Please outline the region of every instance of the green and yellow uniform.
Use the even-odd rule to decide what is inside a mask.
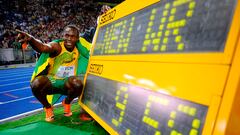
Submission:
[[[39,59],[36,64],[36,66],[33,73],[31,81],[32,82],[36,76],[41,75],[47,75],[50,80],[52,83],[53,89],[56,88],[62,91],[60,93],[64,94],[64,90],[63,88],[65,80],[70,76],[77,76],[82,75],[86,73],[91,45],[90,43],[83,38],[80,37],[78,43],[77,41],[76,46],[72,52],[68,52],[65,48],[64,46],[64,42],[62,39],[52,41],[54,42],[58,42],[62,49],[59,55],[53,58],[49,57],[49,53],[42,53]],[[48,96],[48,100],[52,103],[53,97],[54,96]],[[58,97],[57,94],[56,97]]]

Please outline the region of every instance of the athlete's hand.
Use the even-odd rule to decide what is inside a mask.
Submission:
[[[17,33],[18,31],[17,41],[21,43],[25,42],[29,42],[33,37],[33,36],[23,31],[16,29]]]

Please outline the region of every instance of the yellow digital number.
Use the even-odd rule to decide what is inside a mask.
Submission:
[[[172,38],[173,35],[174,41],[177,45],[176,50],[179,51],[183,51],[185,47],[182,37],[180,33],[180,28],[182,28],[186,26],[187,20],[193,16],[194,11],[196,4],[197,3],[193,0],[176,0],[178,1],[173,1],[171,4],[170,2],[165,4],[164,9],[162,13],[162,17],[160,18],[156,18],[157,12],[157,8],[152,9],[151,14],[149,18],[148,26],[146,30],[145,38],[143,42],[143,45],[141,49],[141,52],[145,52],[150,48],[148,47],[153,46],[151,51],[155,52],[159,51],[163,52],[167,51],[170,37]],[[177,19],[176,18],[178,17],[174,16],[178,13],[178,7],[185,5],[186,4],[188,4],[188,10],[186,11],[185,18]],[[159,28],[157,32],[152,30],[152,29],[154,25],[154,21],[158,19],[160,23],[158,28]]]
[[[197,118],[196,117],[197,113],[197,109],[188,105],[180,104],[178,105],[169,112],[169,118],[166,122],[165,120],[166,123],[161,123],[162,121],[157,120],[159,119],[153,119],[151,116],[151,109],[153,105],[153,104],[157,104],[162,105],[161,107],[163,110],[164,112],[164,107],[168,108],[170,107],[174,107],[170,103],[171,100],[167,99],[167,98],[150,95],[149,94],[148,98],[144,112],[143,111],[144,114],[142,118],[142,122],[150,126],[155,129],[155,135],[161,135],[162,132],[159,129],[160,125],[165,125],[165,124],[171,129],[173,129],[170,131],[170,135],[183,135],[183,133],[182,133],[176,129],[176,125],[180,123],[176,123],[177,116],[178,117],[182,117],[179,115],[186,115],[191,119],[193,119],[191,125],[192,123],[192,126],[189,132],[189,135],[196,135],[199,133],[199,129],[202,121]],[[160,113],[158,116],[159,117],[166,117],[165,114],[161,115]]]
[[[135,17],[132,17],[131,20],[123,20],[106,28],[106,30],[104,38],[104,43],[103,43],[105,47],[103,53],[108,54],[117,54],[121,52],[126,53],[127,53],[127,50],[131,36],[135,20]],[[118,44],[117,44],[113,42],[118,41]],[[114,44],[116,44],[116,47],[113,47]],[[128,23],[130,25],[127,27]],[[128,22],[129,21],[131,22]]]
[[[128,95],[127,90],[128,92],[128,87],[121,86],[119,90],[116,91],[116,98],[115,96],[116,105],[115,103],[116,107],[117,108],[121,110],[119,116],[120,114],[119,118],[112,118],[112,123],[117,127],[119,126],[123,119],[125,112],[126,106],[128,99]],[[124,98],[122,102],[120,102],[120,97],[122,96]],[[130,131],[131,130],[126,131],[129,133]]]
[[[156,103],[166,106],[168,106],[169,102],[166,98],[162,98],[150,95],[148,98],[148,101],[147,101],[145,109],[143,118],[142,119],[143,122],[156,129],[155,134],[158,135],[156,134],[161,134],[161,131],[157,130],[159,126],[159,122],[150,117],[150,110],[151,110],[150,108],[152,104],[152,103]],[[159,117],[161,117],[160,114]]]

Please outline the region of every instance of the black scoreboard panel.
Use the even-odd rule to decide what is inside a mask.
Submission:
[[[132,134],[141,135],[145,134],[162,135],[198,135],[202,134],[202,131],[208,109],[209,107],[185,100],[149,90],[143,88],[128,84],[104,78],[89,74],[87,78],[86,86],[84,92],[82,102],[86,105],[102,119],[116,131],[120,134]]]
[[[116,21],[101,27],[99,30],[94,50],[93,56],[102,55],[136,54],[166,53],[176,53],[199,52],[223,52],[224,50],[226,40],[237,0],[180,0],[176,1],[172,0],[162,0],[150,6],[136,12],[128,15]]]

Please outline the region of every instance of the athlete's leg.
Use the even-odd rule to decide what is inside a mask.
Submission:
[[[33,95],[40,101],[45,108],[50,108],[51,106],[51,105],[47,100],[47,95],[50,94],[52,87],[51,81],[49,80],[47,76],[39,76],[37,77],[32,81],[31,86]]]
[[[80,96],[81,92],[82,92],[83,86],[82,82],[78,77],[72,76],[70,77],[69,77],[66,81],[64,85],[64,88],[67,92],[67,96],[65,100],[66,105],[67,104],[70,104],[73,99]]]
[[[53,121],[54,119],[53,107],[51,105],[47,100],[47,95],[50,94],[51,88],[52,90],[52,85],[49,79],[47,78],[49,77],[43,76],[39,76],[37,77],[32,81],[31,86],[33,95],[41,102],[44,107],[45,113],[46,111],[46,116],[45,120],[49,122]]]
[[[66,81],[64,85],[64,88],[67,94],[66,93],[67,97],[63,100],[62,104],[64,108],[64,115],[68,117],[72,115],[71,109],[71,105],[70,104],[73,99],[80,96],[80,95],[82,91],[83,86],[82,82],[79,78],[75,77],[69,77]]]

